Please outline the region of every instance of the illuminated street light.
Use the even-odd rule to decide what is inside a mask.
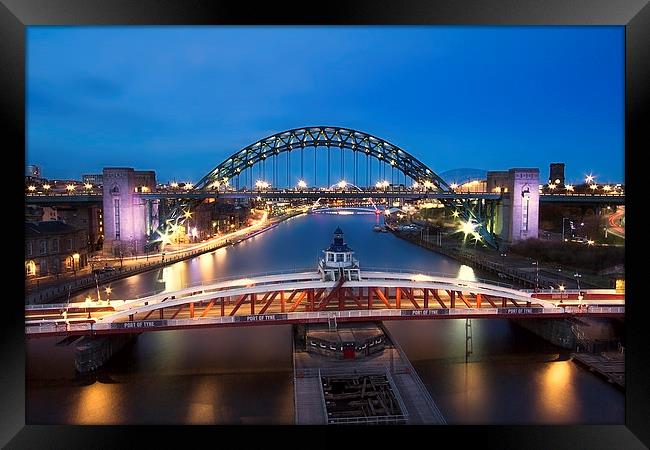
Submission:
[[[424,183],[424,187],[427,188],[427,189],[432,187],[433,185],[433,183],[431,181],[427,180]]]
[[[610,191],[611,189],[612,188],[608,185],[605,185],[603,188],[604,191]]]
[[[548,184],[548,188],[552,190],[554,190],[556,187],[556,185],[551,183],[552,184]]]
[[[93,184],[87,183],[84,185],[85,189],[89,190],[92,189],[93,186],[91,185]]]
[[[187,211],[183,211],[184,218],[188,219],[192,217],[192,213],[188,210]]]
[[[35,191],[36,189],[36,187],[32,185],[30,185],[29,187],[28,185],[28,190],[31,191]]]
[[[587,240],[587,244],[589,245],[593,245],[594,243],[594,241],[592,240]]]
[[[193,185],[194,184],[187,182],[189,183],[185,183],[184,188],[184,189],[188,190],[192,189]]]
[[[564,291],[565,289],[565,287],[562,283],[560,286],[559,284],[559,289],[560,291]]]
[[[214,190],[215,189],[219,188],[220,184],[218,181],[216,181],[211,184],[211,186]]]
[[[594,176],[590,174],[586,176],[585,181],[587,183],[592,183],[594,179]]]
[[[66,186],[66,189],[71,192],[72,191],[76,189],[75,185],[71,184],[70,184]]]
[[[419,186],[420,185],[416,182],[418,181],[414,181],[412,185],[413,188],[417,189]]]
[[[459,216],[459,212],[456,210],[455,209],[452,213],[452,215],[454,218],[458,218]]]
[[[303,189],[307,187],[307,183],[303,180],[299,180],[297,184],[299,188]]]
[[[476,228],[478,224],[472,223],[471,220],[466,222],[464,221],[461,222],[461,226],[459,227],[459,231],[463,232],[465,235],[465,239],[469,234],[474,234],[475,228]]]
[[[458,184],[456,183],[451,183],[450,187],[455,190],[456,189],[458,188]]]
[[[46,185],[43,185],[43,188],[46,190],[48,190],[52,187],[48,184],[44,184]]]
[[[175,188],[179,187],[178,186],[178,183],[176,182],[171,182],[170,185],[170,187]]]
[[[158,235],[159,233],[161,244],[161,246],[164,250],[164,246],[170,244],[171,244],[171,234],[166,233],[165,231],[161,232],[162,231],[157,231]]]
[[[348,183],[344,180],[340,180],[342,181],[338,182],[338,187],[342,189],[344,189],[347,185]]]
[[[597,184],[591,184],[590,186],[590,190],[591,189],[595,191],[598,187]]]
[[[574,186],[570,184],[568,185],[565,186],[565,187],[567,191],[572,191],[574,190]]]

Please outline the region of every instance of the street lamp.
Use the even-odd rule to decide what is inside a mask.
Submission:
[[[299,180],[297,186],[298,184],[298,188],[303,189],[307,187],[307,183],[303,180]]]
[[[578,300],[581,302],[583,297],[580,291],[580,286],[579,281],[580,283],[580,278],[583,276],[578,273],[575,273],[574,276],[576,278],[577,282],[578,296]]]
[[[111,305],[110,304],[110,300],[109,295],[111,294],[112,290],[110,286],[109,286],[105,288],[105,292],[107,297],[107,304]]]
[[[567,218],[563,217],[562,220],[562,237],[563,241],[566,241],[565,236],[565,230],[564,221],[566,220],[570,220],[570,218]]]
[[[535,293],[536,292],[538,291],[539,279],[539,262],[538,260],[532,263],[532,264],[536,266],[535,289]]]

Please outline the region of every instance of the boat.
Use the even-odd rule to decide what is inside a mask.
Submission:
[[[373,227],[373,231],[378,232],[384,231],[383,230],[383,228],[379,225],[374,225]]]

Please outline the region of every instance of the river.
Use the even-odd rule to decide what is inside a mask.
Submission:
[[[258,327],[151,332],[141,334],[95,374],[79,376],[73,368],[74,346],[55,346],[62,338],[29,339],[26,348],[26,423],[31,424],[293,424],[294,417],[290,326],[262,326]],[[393,335],[398,340],[450,424],[624,424],[624,393],[571,361],[566,353],[507,320],[473,319],[473,353],[465,363],[465,320],[434,320],[385,322]],[[181,285],[224,277],[315,266],[321,250],[329,244],[336,225],[343,229],[346,241],[355,251],[362,267],[402,268],[471,276],[473,270],[455,261],[402,240],[389,233],[372,232],[375,215],[337,215],[315,214],[295,217],[242,243],[112,283],[111,299],[128,298],[150,292],[178,289]],[[72,299],[79,301],[97,292],[93,290]]]

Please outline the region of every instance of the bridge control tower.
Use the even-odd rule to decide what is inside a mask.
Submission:
[[[333,241],[327,249],[323,250],[324,256],[319,259],[318,271],[321,275],[321,280],[326,281],[337,281],[341,280],[356,281],[360,281],[360,270],[358,260],[353,257],[354,251],[344,242],[342,230],[338,226],[333,235]]]

